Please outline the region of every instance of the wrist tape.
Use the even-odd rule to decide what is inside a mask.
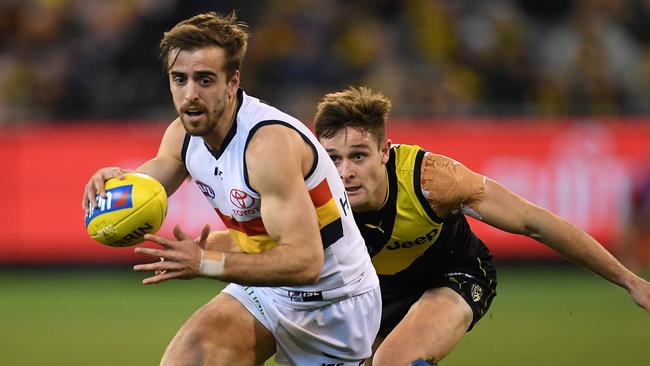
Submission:
[[[207,252],[205,250],[201,250],[201,260],[199,270],[199,275],[206,277],[218,277],[223,275],[224,271],[225,257],[225,253],[221,253]]]

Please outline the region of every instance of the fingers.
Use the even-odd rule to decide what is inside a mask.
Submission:
[[[98,204],[96,196],[106,197],[106,193],[104,185],[105,181],[111,178],[124,179],[126,172],[126,170],[116,167],[110,167],[106,168],[103,168],[97,171],[90,179],[85,188],[82,204],[82,208],[86,212],[90,211],[90,207],[97,208]]]
[[[155,284],[175,278],[188,279],[193,277],[188,271],[184,264],[172,260],[168,261],[161,258],[161,260],[156,262],[136,265],[132,269],[137,272],[154,272],[154,276],[145,279],[141,282],[146,285],[151,284]],[[146,248],[136,248],[139,249],[148,249]]]
[[[151,234],[145,234],[144,239],[161,245],[164,248],[158,248],[138,247],[133,250],[137,253],[152,256],[160,259],[160,261],[144,264],[139,264],[133,267],[134,271],[149,271],[154,272],[154,276],[148,278],[143,281],[144,284],[150,284],[157,283],[174,278],[178,278],[189,279],[197,276],[199,272],[201,260],[201,250],[194,240],[193,240],[176,225],[173,232],[177,239],[169,239],[159,236]],[[204,228],[200,237],[204,240],[209,232],[209,228]]]
[[[183,231],[182,230],[178,224],[176,225],[175,225],[173,229],[173,233],[176,239],[180,241],[183,240],[191,240],[193,241],[192,237],[191,237]]]
[[[197,242],[198,245],[204,250],[207,242],[207,239],[210,233],[210,226],[207,224],[205,224],[202,229],[201,232],[200,236]]]
[[[88,185],[89,184],[87,184],[84,190],[84,194],[82,202],[82,208],[86,213],[89,211],[90,203],[94,200],[90,198],[88,192],[89,192]]]
[[[178,271],[183,268],[182,264],[174,261],[159,261],[151,263],[134,265],[133,270],[139,272],[158,272],[162,274],[169,272]]]
[[[181,273],[179,272],[172,271],[168,272],[163,272],[152,277],[146,278],[141,282],[145,285],[156,284],[172,279],[180,277],[182,278]]]
[[[145,234],[144,237],[145,240],[148,240],[159,244],[166,248],[172,248],[177,241],[173,240],[170,240],[163,237],[151,234]],[[149,249],[147,248],[136,248],[136,252],[139,252],[138,249]],[[146,254],[150,254],[144,251],[141,253]]]
[[[167,271],[165,270],[161,270],[163,271],[157,270],[154,272],[156,276],[157,275],[163,274]],[[160,260],[162,263],[165,259],[161,257]]]
[[[165,259],[172,259],[169,251],[158,249],[152,248],[138,247],[134,249],[135,253],[148,255],[160,258],[162,263]]]

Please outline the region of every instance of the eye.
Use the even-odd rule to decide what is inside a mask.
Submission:
[[[212,79],[208,77],[204,77],[199,80],[200,85],[206,87],[204,86],[208,86],[212,84]]]
[[[180,85],[184,85],[186,82],[187,81],[185,77],[179,76],[174,76],[172,79],[175,84]]]
[[[337,163],[341,160],[339,156],[333,155],[329,155],[330,159],[336,164]]]
[[[359,161],[364,159],[365,158],[365,154],[359,153],[354,153],[351,155],[351,159],[354,161]]]

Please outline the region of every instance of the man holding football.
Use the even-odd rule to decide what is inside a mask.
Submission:
[[[431,153],[413,145],[392,145],[385,135],[385,127],[392,103],[382,95],[363,87],[327,94],[318,106],[315,121],[315,133],[335,164],[344,183],[356,222],[364,237],[380,280],[383,304],[382,321],[372,361],[374,366],[432,365],[447,355],[486,312],[496,292],[496,274],[488,248],[472,231],[464,215],[468,215],[502,230],[531,237],[604,278],[626,289],[636,303],[650,313],[650,283],[629,271],[593,238],[569,222],[511,192],[497,182],[470,170],[458,162],[444,156]]]
[[[166,129],[156,156],[136,169],[158,180],[170,196],[189,176],[204,192],[208,186],[213,194],[205,195],[229,231],[210,234],[207,224],[196,241],[176,225],[173,239],[147,234],[145,238],[161,245],[162,249],[136,248],[136,252],[163,259],[152,263],[136,265],[134,270],[155,272],[143,283],[153,284],[176,278],[208,277],[232,283],[186,322],[171,342],[162,359],[161,365],[260,365],[274,354],[279,363],[297,365],[358,365],[371,354],[371,346],[379,327],[381,303],[377,276],[349,208],[344,188],[334,165],[313,134],[298,120],[248,95],[240,87],[240,66],[247,47],[246,26],[230,16],[207,13],[182,21],[163,36],[161,53],[178,117]],[[129,170],[111,167],[98,170],[86,185],[82,206],[86,211],[96,204],[96,195],[105,195],[104,182],[111,177],[121,178]]]

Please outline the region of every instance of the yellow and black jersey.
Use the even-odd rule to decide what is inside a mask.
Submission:
[[[473,310],[473,319],[468,330],[486,313],[496,293],[496,274],[488,248],[471,230],[463,212],[475,213],[484,188],[484,177],[472,172],[457,162],[444,156],[429,153],[417,146],[405,145],[393,145],[387,165],[388,194],[382,207],[378,211],[354,212],[355,220],[364,238],[379,278],[382,294],[382,318],[379,335],[385,338],[403,318],[414,303],[418,301],[424,292],[432,288],[447,287],[458,293]]]
[[[462,185],[447,181],[460,179],[458,174],[446,174],[451,168],[440,168],[432,174],[445,175],[446,179],[437,179],[445,184],[436,192],[423,192],[422,166],[425,155],[430,154],[418,146],[401,144],[392,146],[387,164],[388,194],[383,206],[377,211],[354,213],[356,222],[365,240],[377,273],[382,277],[427,277],[433,272],[444,271],[451,263],[481,266],[481,261],[491,261],[491,256],[486,246],[474,235],[460,208],[462,202],[457,202],[464,193],[449,192],[461,189]],[[445,212],[445,218],[441,219],[432,206],[441,211],[450,206],[458,206],[458,210]],[[439,155],[431,154],[452,163],[459,164],[450,159]]]

